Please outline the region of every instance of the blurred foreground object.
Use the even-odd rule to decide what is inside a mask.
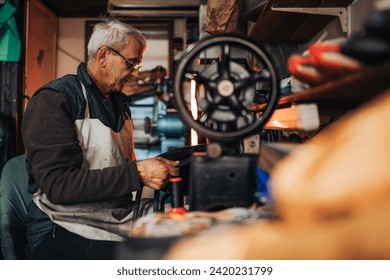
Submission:
[[[278,219],[271,221],[258,221],[248,225],[213,230],[189,239],[180,241],[167,253],[165,259],[390,259],[390,222],[389,218],[390,212],[390,146],[390,90],[368,104],[323,130],[320,134],[296,149],[276,166],[271,175],[271,187],[275,210]]]

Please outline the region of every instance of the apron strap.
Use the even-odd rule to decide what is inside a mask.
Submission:
[[[87,93],[86,89],[84,85],[81,81],[80,79],[79,81],[81,85],[84,98],[86,102],[86,107],[84,113],[84,119],[90,118],[89,107],[87,95]]]

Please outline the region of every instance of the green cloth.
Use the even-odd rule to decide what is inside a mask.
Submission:
[[[15,16],[17,9],[6,1],[5,4],[0,6],[0,61],[11,62],[17,62],[20,60],[21,50],[21,43],[15,18]]]

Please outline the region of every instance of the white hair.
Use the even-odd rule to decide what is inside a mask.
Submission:
[[[99,23],[94,26],[93,32],[88,43],[87,49],[88,53],[88,61],[92,60],[99,49],[104,46],[111,47],[119,51],[126,47],[127,44],[129,43],[130,37],[134,37],[141,45],[144,50],[146,47],[146,39],[139,30],[127,24],[121,22],[117,20],[108,20],[104,22]]]

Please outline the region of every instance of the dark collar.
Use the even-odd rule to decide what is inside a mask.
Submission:
[[[77,69],[77,75],[87,88],[88,88],[89,92],[91,92],[97,97],[102,98],[106,98],[104,94],[100,92],[96,84],[93,80],[89,75],[87,69],[87,64],[83,62],[81,63],[80,63]],[[115,102],[122,103],[127,103],[128,99],[126,95],[122,92],[117,92],[110,94],[110,99],[112,98]]]

